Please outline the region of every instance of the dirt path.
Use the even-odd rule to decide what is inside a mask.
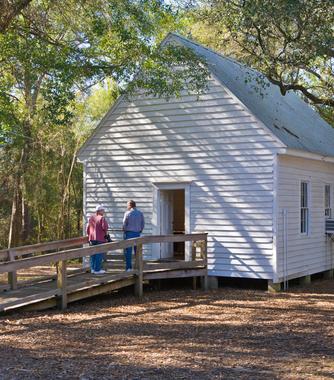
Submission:
[[[13,315],[0,318],[0,379],[141,379],[334,379],[334,281],[317,281],[310,287],[274,295],[255,290],[240,290],[225,288],[210,292],[194,291],[166,291],[147,293],[141,303],[131,296],[107,296],[88,303],[73,306],[64,314],[54,311]]]

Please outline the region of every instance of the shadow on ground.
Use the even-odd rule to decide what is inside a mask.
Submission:
[[[207,292],[176,289],[172,290],[147,292],[144,298],[140,301],[130,295],[104,296],[93,301],[73,305],[65,314],[57,311],[17,314],[1,318],[0,341],[0,379],[7,379],[223,379],[318,379],[332,379],[334,375],[334,328],[334,281],[317,281],[311,287],[295,289],[289,293],[269,294],[260,290],[245,290],[225,288]]]

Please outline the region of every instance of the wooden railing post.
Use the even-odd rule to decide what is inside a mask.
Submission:
[[[135,268],[137,272],[136,276],[135,291],[135,295],[139,297],[143,297],[143,259],[142,248],[142,244],[138,244],[136,249],[135,260]]]
[[[57,287],[59,291],[58,298],[58,306],[61,310],[65,310],[67,307],[67,264],[65,260],[64,260],[57,262]]]
[[[196,260],[197,252],[197,242],[192,241],[192,248],[191,257],[191,261],[195,261]],[[195,290],[197,289],[197,277],[193,277],[192,280],[192,289]]]
[[[205,274],[202,279],[202,287],[204,290],[208,290],[208,277],[207,260],[207,237],[202,241],[201,248],[201,258],[203,259],[205,267]]]
[[[17,289],[17,272],[15,271],[11,272],[8,272],[8,283],[10,287],[11,290],[13,290]],[[13,261],[15,260],[15,256],[13,251],[10,248],[8,251],[8,261]]]
[[[197,242],[196,241],[192,241],[191,243],[192,247],[191,252],[192,260],[196,260],[197,244]]]

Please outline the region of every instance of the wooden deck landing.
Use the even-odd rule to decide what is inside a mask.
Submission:
[[[135,285],[136,279],[136,271],[128,272],[116,269],[114,270],[108,270],[106,274],[102,275],[95,275],[86,272],[76,273],[67,277],[67,291],[68,303],[106,293],[122,288]],[[9,290],[0,292],[0,313],[8,312],[15,309],[34,310],[42,310],[56,306],[60,292],[57,286],[57,282],[54,278],[50,278],[28,284],[15,290]],[[147,263],[143,275],[143,280],[206,276],[206,271],[203,265],[193,265],[190,267],[182,269],[184,262],[178,262],[163,263],[154,262]]]

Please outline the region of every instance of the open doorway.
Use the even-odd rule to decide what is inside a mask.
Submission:
[[[162,235],[175,234],[185,234],[185,189],[174,189],[172,190],[160,190],[160,232]],[[185,246],[184,242],[175,242],[173,243],[163,243],[161,249],[161,257],[163,258],[184,259],[185,250]]]
[[[161,235],[182,234],[190,233],[190,183],[186,182],[176,183],[167,183],[154,183],[153,200],[153,212],[152,217],[153,233]],[[171,243],[163,243],[154,245],[152,253],[153,257],[157,259],[184,259],[189,260],[191,248],[189,242],[173,242]]]

